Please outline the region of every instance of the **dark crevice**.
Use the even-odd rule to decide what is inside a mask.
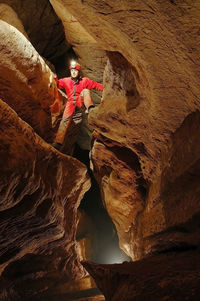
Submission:
[[[52,200],[50,199],[46,199],[37,207],[36,211],[36,215],[40,216],[41,218],[45,218],[47,214],[47,213],[50,209],[52,205]]]
[[[33,208],[37,202],[39,195],[40,197],[41,191],[42,190],[38,189],[36,191],[31,194],[25,195],[15,206],[1,212],[1,220],[7,220],[9,216],[10,220],[11,219],[17,216],[19,216],[23,215],[23,216]],[[24,188],[24,186],[20,186],[19,190],[18,190],[16,195],[20,195],[19,194]]]
[[[2,255],[1,253],[0,260],[0,264],[2,264],[13,258],[20,252],[20,248],[15,246],[11,246],[9,249],[5,250],[5,251]]]
[[[171,4],[172,3],[174,5],[176,5],[175,0],[169,0]]]
[[[117,232],[115,227],[102,202],[101,197],[100,190],[97,182],[95,179],[91,169],[89,167],[89,150],[82,150],[77,144],[74,152],[74,157],[75,157],[87,166],[88,170],[91,180],[91,187],[89,191],[87,191],[79,207],[79,209],[83,210],[89,216],[93,223],[96,229],[97,241],[96,252],[93,257],[92,261],[100,263],[109,263],[109,260],[118,259],[122,261],[130,261],[130,258],[119,248],[119,244]]]
[[[172,246],[163,250],[152,253],[152,255],[161,254],[174,253],[172,252],[176,253],[180,253],[188,251],[197,250],[199,247],[196,245],[190,245],[184,244],[182,245]]]

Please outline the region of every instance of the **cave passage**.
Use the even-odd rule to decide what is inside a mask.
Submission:
[[[79,209],[85,212],[85,213],[90,219],[96,231],[96,243],[93,257],[91,258],[93,262],[105,264],[120,263],[124,261],[130,261],[131,259],[119,248],[119,244],[117,232],[115,226],[102,203],[101,198],[100,190],[97,182],[94,177],[92,170],[90,169],[89,154],[89,150],[84,150],[79,147],[77,143],[74,148],[73,156],[86,165],[88,170],[89,175],[91,179],[91,187],[89,191],[85,194],[83,199],[79,207]],[[70,76],[70,73],[68,67],[71,60],[77,61],[79,59],[71,46],[66,53],[52,62],[54,65],[59,78]],[[91,228],[91,238],[94,233]]]
[[[115,226],[103,205],[101,200],[101,196],[99,187],[89,166],[89,151],[82,149],[76,144],[73,156],[86,165],[91,179],[91,187],[89,191],[87,191],[79,207],[79,209],[83,210],[86,214],[91,219],[94,226],[96,230],[96,246],[94,254],[92,258],[92,262],[106,264],[120,263],[124,261],[131,261],[131,259],[119,248],[119,244],[117,232]]]

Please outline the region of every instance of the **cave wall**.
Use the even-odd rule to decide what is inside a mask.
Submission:
[[[86,167],[75,159],[63,155],[55,150],[34,132],[32,128],[17,115],[5,102],[1,101],[1,175],[0,179],[1,195],[1,248],[1,300],[7,300],[6,297],[12,300],[24,300],[33,296],[37,301],[37,296],[48,289],[55,287],[55,280],[67,281],[85,275],[77,257],[75,237],[76,231],[76,211],[85,191],[90,187]]]
[[[27,34],[21,21],[16,12],[8,5],[4,3],[0,3],[0,19],[15,27],[17,29],[28,39],[29,39]]]
[[[181,251],[199,248],[199,168],[200,148],[198,142],[200,132],[199,73],[199,30],[200,2],[175,0],[171,1],[157,0],[136,1],[51,0],[52,5],[61,20],[65,30],[65,38],[68,43],[60,49],[56,45],[59,39],[63,41],[63,34],[59,29],[54,40],[54,31],[44,38],[41,22],[35,27],[30,25],[32,20],[28,17],[32,6],[28,8],[23,7],[27,1],[8,1],[1,1],[11,6],[18,15],[32,44],[34,40],[30,33],[35,31],[35,37],[41,37],[46,43],[41,46],[39,40],[35,40],[35,46],[40,45],[40,54],[52,59],[61,55],[72,45],[83,66],[84,74],[100,81],[104,73],[104,89],[102,102],[90,113],[89,119],[90,125],[94,130],[94,142],[91,154],[91,159],[94,173],[100,185],[103,202],[117,229],[121,247],[134,261],[150,255],[174,251],[174,270]],[[2,112],[6,112],[1,121],[2,133],[1,162],[6,170],[1,173],[3,209],[1,213],[5,218],[4,230],[10,227],[15,244],[9,244],[7,237],[3,242],[6,252],[2,254],[2,299],[12,295],[15,301],[24,293],[19,289],[20,282],[14,281],[22,273],[26,285],[32,280],[32,288],[41,293],[45,286],[48,298],[58,272],[62,271],[58,278],[61,282],[68,277],[81,277],[85,273],[79,264],[75,251],[74,234],[76,230],[76,209],[84,193],[89,187],[85,168],[79,163],[59,154],[34,133],[32,128],[48,141],[47,134],[51,128],[48,109],[53,100],[55,82],[51,81],[52,73],[32,47],[28,40],[12,27],[1,21],[1,48],[3,59],[0,65]],[[32,220],[23,219],[23,223],[31,230],[30,224],[40,223],[41,216],[45,216],[50,224],[56,219],[55,232],[48,229],[44,240],[41,231],[28,233],[29,238],[26,245],[24,236],[14,230],[21,227],[14,218],[17,213],[20,219],[21,207]],[[107,300],[127,300],[122,290],[119,295],[106,294],[113,286],[111,276],[102,286],[102,279],[108,273],[104,268],[99,281],[98,271],[102,267],[87,267],[105,293]],[[30,181],[29,206],[24,202],[17,204],[26,195],[19,181],[26,175]],[[64,177],[63,170],[68,173],[75,168],[76,174],[71,182],[67,175],[62,187],[68,186],[64,194],[53,185]],[[31,166],[29,155],[33,162],[46,162],[50,155],[49,164],[50,172],[44,167],[33,176],[27,176],[27,167],[30,175],[36,163]],[[41,118],[31,121],[36,114],[24,114],[19,105],[25,102],[25,107],[37,106],[36,112],[42,112]],[[34,186],[40,177],[45,184],[40,183],[38,195],[31,197]],[[127,287],[122,276],[117,271],[118,286]],[[47,1],[33,1],[33,6],[46,8]],[[28,267],[30,261],[35,262],[36,270],[32,275]],[[196,262],[197,255],[190,252],[188,262]],[[42,81],[44,89],[44,98],[39,98],[43,92],[37,81],[38,77]],[[54,166],[51,187],[46,181]],[[24,56],[23,48],[28,49],[34,56]],[[37,74],[36,82],[27,82],[33,74]],[[12,85],[7,85],[12,74],[16,77]],[[28,148],[27,157],[20,152],[23,147]],[[38,15],[49,17],[43,11],[38,9]],[[15,15],[16,27],[23,30]],[[186,281],[179,286],[193,286]],[[53,47],[47,47],[49,40],[53,41]],[[21,44],[14,43],[20,35]],[[44,135],[39,131],[38,127],[44,129]],[[5,40],[6,30],[11,31]],[[40,207],[47,194],[47,201]],[[57,249],[58,239],[62,248]],[[136,288],[129,285],[130,292]],[[20,117],[30,124],[31,129]],[[17,90],[16,99],[12,94]],[[41,247],[38,242],[41,234]],[[18,65],[13,73],[12,67]],[[19,139],[15,129],[20,132]],[[22,238],[16,243],[18,235]],[[2,19],[8,21],[4,14]],[[18,165],[13,168],[14,164],[19,161]],[[69,228],[63,230],[64,224]],[[176,283],[181,280],[173,278]],[[64,170],[62,165],[68,164]],[[66,240],[68,234],[71,241]],[[162,259],[166,265],[166,257]],[[20,4],[23,9],[20,14]],[[49,26],[44,17],[44,23]],[[55,57],[52,49],[56,50]],[[34,293],[30,290],[26,294]]]
[[[40,136],[46,139],[51,139],[53,134],[51,127],[51,122],[50,107],[53,103],[55,99],[55,93],[56,85],[51,71],[44,61],[39,55],[31,44],[22,33],[21,33],[14,27],[6,22],[0,20],[1,57],[0,74],[1,80],[0,97],[14,109],[22,119],[28,122]]]
[[[195,63],[199,60],[198,33],[199,7],[198,1],[192,4],[187,1],[136,1],[117,2],[111,1],[80,1],[58,0],[66,6],[72,14],[107,53],[108,59],[104,75],[105,88],[102,103],[90,114],[90,123],[97,133],[97,142],[93,145],[92,158],[106,204],[113,204],[113,190],[117,196],[119,180],[124,184],[124,191],[136,190],[130,201],[137,209],[138,214],[131,214],[127,219],[126,231],[123,230],[124,220],[121,224],[118,217],[115,221],[122,241],[124,236],[129,237],[121,244],[125,250],[128,243],[130,255],[137,259],[160,248],[151,236],[163,232],[178,225],[186,223],[199,212],[198,189],[198,180],[194,186],[187,186],[187,192],[181,193],[182,187],[186,188],[185,182],[192,171],[198,171],[199,149],[196,145],[196,138],[199,134],[198,119],[199,102],[198,98],[200,85],[198,80],[199,66]],[[116,143],[122,151],[132,152],[133,158],[137,157],[141,171],[136,170],[139,181],[135,187],[123,178],[119,162],[115,167],[106,161],[113,161],[112,148]],[[99,150],[99,143],[103,143],[102,149],[111,150],[110,157],[102,158]],[[178,235],[175,230],[177,246],[187,240],[187,235]],[[126,202],[121,202],[121,212],[127,216]],[[166,236],[162,248],[168,248],[170,244]],[[104,176],[103,164],[108,174],[106,180]],[[115,212],[115,204],[110,211]],[[115,184],[112,177],[118,178]],[[120,161],[116,152],[116,160]]]
[[[41,56],[46,58],[50,62],[58,57],[62,56],[67,52],[70,47],[66,42],[62,24],[52,7],[48,0],[36,0],[32,1],[14,0],[1,0],[0,2],[5,8],[5,5],[9,6],[17,15],[24,28],[24,29],[32,44],[37,50],[37,51]],[[9,24],[15,25],[11,23],[11,15],[7,18]],[[18,30],[20,28],[15,26]]]
[[[140,301],[147,300],[153,300],[157,301],[162,300],[190,300],[195,301],[199,300],[200,295],[199,282],[199,275],[200,271],[199,262],[199,251],[193,251],[183,252],[178,254],[174,253],[163,254],[159,254],[134,262],[123,262],[122,264],[100,265],[88,262],[84,263],[84,265],[95,279],[99,287],[104,294],[106,301],[131,301],[136,300]]]
[[[8,6],[0,5],[1,14],[0,27],[0,50],[1,54],[0,73],[1,82],[0,87],[0,127],[1,131],[0,138],[0,171],[0,256],[0,300],[47,300],[50,296],[55,299],[57,294],[62,294],[57,286],[72,282],[83,277],[87,274],[80,262],[80,257],[77,251],[78,247],[76,240],[77,216],[77,209],[84,194],[91,187],[86,167],[77,160],[59,153],[48,142],[52,141],[53,135],[50,108],[55,100],[56,84],[51,70],[27,38],[17,14]],[[66,300],[72,298],[65,293],[70,291],[69,285],[62,290]]]

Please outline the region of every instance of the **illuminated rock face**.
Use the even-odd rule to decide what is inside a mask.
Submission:
[[[1,169],[0,184],[1,196],[0,211],[1,228],[0,256],[1,288],[0,301],[10,297],[20,300],[24,298],[37,297],[49,289],[55,288],[55,281],[66,282],[84,275],[84,271],[79,262],[76,252],[75,236],[76,232],[76,211],[85,191],[89,189],[89,180],[86,174],[86,167],[75,159],[62,155],[36,135],[30,126],[23,122],[13,110],[5,103],[1,101],[1,117]],[[31,287],[28,289],[28,282]]]
[[[2,8],[2,16],[0,12],[0,18],[1,18],[10,24],[14,26],[19,30],[23,27],[25,31],[25,35],[27,35],[32,44],[37,50],[40,55],[45,58],[49,61],[56,59],[66,53],[70,46],[65,39],[62,23],[58,18],[49,1],[47,0],[36,0],[32,1],[16,0],[1,0],[2,3],[0,7],[0,11],[2,6],[4,6],[4,9]],[[13,19],[13,12],[9,13],[13,9],[16,15],[17,15],[19,20]],[[5,6],[9,6],[10,9],[5,10]],[[23,24],[19,26],[19,22]]]
[[[70,43],[74,42],[74,48],[87,72],[93,74],[86,66],[99,70],[93,78],[100,79],[105,65],[105,51],[107,56],[104,78],[105,87],[102,103],[90,113],[89,123],[95,130],[95,140],[91,154],[93,170],[101,188],[103,202],[115,224],[119,235],[120,245],[126,253],[134,259],[141,259],[146,256],[174,250],[175,255],[169,256],[161,255],[152,259],[128,265],[115,270],[98,266],[87,266],[109,301],[131,300],[132,296],[138,297],[142,300],[147,297],[171,299],[187,299],[195,292],[194,300],[199,297],[198,285],[199,265],[195,267],[199,254],[194,252],[178,253],[184,250],[199,248],[199,201],[200,117],[199,46],[198,39],[200,4],[183,1],[148,0],[144,1],[89,1],[50,0],[63,22],[66,32],[70,31]],[[2,103],[6,115],[1,119],[2,135],[1,161],[4,168],[1,173],[2,201],[2,235],[7,235],[3,241],[1,250],[6,250],[1,259],[2,273],[1,298],[5,300],[11,295],[15,300],[24,294],[17,280],[23,275],[24,283],[27,288],[26,295],[33,295],[36,291],[44,300],[52,296],[54,280],[65,281],[72,277],[80,277],[84,274],[80,266],[74,249],[75,217],[76,208],[84,192],[89,185],[82,165],[68,157],[61,156],[36,135],[6,104]],[[32,122],[32,118],[38,114],[24,114],[19,105],[28,99],[25,95],[31,96],[31,105],[38,103],[37,112],[41,110],[42,102],[38,99],[41,92],[41,86],[37,84],[32,95],[28,85],[23,86],[20,72],[7,72],[6,66],[0,63],[1,73],[0,93],[2,99],[17,112],[20,117],[28,122],[44,139],[50,127],[48,114]],[[12,51],[17,45],[7,48],[7,42],[14,43],[15,39],[9,40],[10,34],[5,39],[5,25],[1,23],[4,29],[1,33],[1,51],[5,61],[16,66],[25,73],[37,75],[37,79],[43,74],[45,92],[51,94],[45,103],[48,107],[52,100],[52,87],[48,87],[50,71],[44,71],[41,67],[47,68],[40,59],[34,66],[28,55],[25,63],[12,55]],[[135,288],[133,284],[139,277],[138,287],[146,287],[147,292],[140,291],[134,292]],[[169,295],[168,290],[173,292],[173,283],[181,290],[181,294]],[[16,77],[15,86],[7,85],[11,73]],[[154,267],[158,267],[153,276],[147,273],[140,277],[139,271],[152,271]],[[12,91],[19,88],[16,103]],[[174,275],[175,271],[184,272],[185,277]],[[148,285],[148,274],[155,286]],[[30,262],[34,263],[35,270],[30,269]],[[64,194],[57,188],[61,186],[65,189]],[[47,119],[48,126],[40,126]],[[164,296],[160,288],[167,290]],[[132,294],[128,300],[127,290]],[[21,44],[27,46],[27,41]],[[37,74],[37,68],[42,69]],[[94,65],[95,59],[99,64]],[[44,131],[38,132],[41,127]],[[26,107],[30,104],[27,100]],[[84,42],[88,43],[86,48]]]
[[[199,170],[200,147],[197,142],[200,134],[199,115],[200,104],[198,98],[200,87],[198,78],[199,67],[196,63],[199,59],[199,51],[196,28],[198,21],[199,3],[192,6],[185,1],[177,4],[176,1],[148,1],[144,3],[140,1],[114,2],[109,0],[103,3],[98,1],[79,1],[78,4],[70,0],[58,1],[68,6],[69,10],[74,16],[107,52],[108,60],[104,75],[105,88],[102,102],[90,115],[90,123],[97,133],[97,138],[92,151],[92,160],[102,191],[102,195],[110,213],[118,229],[121,245],[127,253],[131,255],[133,259],[139,259],[147,254],[171,248],[174,243],[178,247],[190,244],[194,235],[193,231],[199,232],[198,224],[192,231],[189,224],[199,213],[199,182],[196,176]],[[126,172],[131,167],[128,160],[132,159],[132,173],[126,176]],[[178,229],[180,225],[186,228],[180,233]],[[197,234],[194,245],[199,243]]]
[[[55,83],[52,72],[25,36],[14,27],[6,22],[0,20],[0,52],[1,56],[0,73],[0,98],[4,101],[17,112],[20,117],[31,125],[40,136],[46,139],[51,139],[52,133],[51,125],[50,106],[54,101],[55,97],[54,93],[55,89]]]
[[[193,301],[199,300],[200,296],[199,280],[198,277],[200,272],[199,255],[199,251],[190,251],[177,254],[175,253],[161,254],[136,262],[111,265],[100,265],[89,263],[85,263],[84,265],[95,279],[99,287],[104,294],[106,301],[131,301],[136,300],[140,301],[147,300],[195,300]]]
[[[90,115],[89,123],[95,130],[96,139],[92,151],[92,161],[95,174],[101,187],[102,195],[105,205],[117,228],[119,235],[121,247],[134,259],[140,259],[150,254],[172,250],[183,250],[199,246],[199,168],[200,148],[198,143],[200,134],[200,105],[198,97],[200,91],[199,76],[199,52],[198,35],[196,30],[199,17],[199,4],[191,5],[184,1],[177,3],[177,1],[126,1],[126,5],[122,2],[78,1],[78,4],[69,0],[57,1],[66,5],[71,13],[98,42],[107,51],[108,61],[104,74],[104,80],[105,88],[102,102]],[[101,279],[98,278],[98,266],[93,274],[100,288],[106,273],[102,272]],[[127,300],[125,295],[117,297],[116,293],[114,300]],[[108,290],[114,287],[112,279]],[[107,300],[112,300],[110,294]],[[191,258],[195,255],[190,253]]]
[[[0,25],[0,51],[1,55],[0,72],[0,133],[0,168],[1,172],[0,181],[0,300],[44,300],[60,292],[56,291],[57,284],[67,283],[85,276],[86,272],[81,265],[76,243],[77,209],[84,194],[90,188],[90,183],[85,166],[75,159],[65,156],[58,152],[42,139],[51,140],[52,136],[50,106],[55,99],[55,82],[51,71],[24,35],[11,25],[1,20]]]

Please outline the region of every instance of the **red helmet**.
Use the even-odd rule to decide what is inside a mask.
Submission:
[[[69,67],[70,70],[73,69],[79,70],[80,72],[81,68],[81,65],[74,61],[72,61]]]

